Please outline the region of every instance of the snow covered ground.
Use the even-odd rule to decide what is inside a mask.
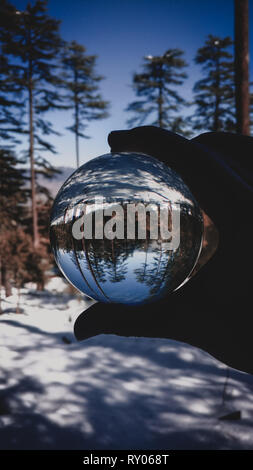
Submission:
[[[253,449],[253,376],[230,369],[230,376],[224,393],[224,386],[227,370],[225,366],[197,348],[173,341],[154,339],[140,339],[101,335],[81,343],[76,342],[72,332],[74,319],[88,304],[65,292],[66,284],[60,279],[52,279],[45,292],[40,293],[28,288],[22,290],[21,306],[23,314],[15,314],[16,293],[3,302],[4,313],[0,318],[0,449]],[[236,411],[242,412],[239,420],[219,420],[220,417]]]

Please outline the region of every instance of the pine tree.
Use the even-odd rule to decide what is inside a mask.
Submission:
[[[54,170],[40,152],[47,151],[55,153],[55,148],[43,137],[56,132],[50,122],[43,117],[44,113],[61,106],[60,97],[57,91],[60,81],[57,75],[57,56],[60,50],[62,43],[58,32],[59,22],[47,15],[47,0],[37,0],[33,6],[28,2],[26,9],[22,12],[16,10],[13,15],[13,22],[14,28],[2,28],[1,37],[3,54],[15,69],[15,84],[22,93],[24,110],[28,121],[22,131],[28,135],[31,178],[31,189],[33,232],[33,240],[35,249],[39,244],[39,240],[36,199],[35,163],[39,172],[49,176]]]
[[[11,294],[11,286],[14,285],[19,289],[25,282],[32,281],[37,283],[37,289],[43,289],[46,278],[46,272],[52,264],[49,252],[48,228],[49,224],[49,217],[51,206],[51,201],[44,196],[44,200],[39,200],[38,211],[38,219],[41,242],[40,246],[38,250],[34,250],[31,234],[31,218],[28,211],[27,204],[30,191],[27,186],[28,181],[26,169],[21,169],[20,161],[11,150],[4,149],[0,149],[0,165],[1,169],[0,178],[0,285],[4,286],[6,295],[7,296]]]
[[[248,0],[234,0],[234,38],[235,36],[234,45],[235,45],[234,49],[235,59],[234,63],[235,67],[235,91],[236,113],[236,129],[239,134],[243,134],[250,135],[250,104],[249,81],[249,9]]]
[[[151,120],[150,124],[171,130],[182,134],[186,134],[185,123],[178,113],[187,103],[181,95],[177,92],[176,87],[182,85],[187,76],[183,70],[187,65],[183,57],[183,51],[176,49],[168,49],[163,56],[144,56],[143,73],[134,74],[133,81],[133,88],[137,96],[142,99],[130,103],[126,110],[135,114],[134,118],[129,118],[128,123],[130,127],[134,125],[142,125],[147,118]]]
[[[11,287],[10,280],[11,274],[10,270],[11,256],[9,255],[10,249],[10,241],[14,232],[16,231],[17,227],[22,225],[26,215],[27,191],[25,186],[27,181],[24,171],[20,169],[18,160],[10,150],[0,149],[0,165],[1,169],[0,176],[0,270],[1,280],[0,284],[4,285],[7,297],[11,292]]]
[[[92,55],[87,55],[85,47],[74,41],[65,44],[65,48],[63,56],[64,76],[63,84],[68,93],[64,96],[68,105],[73,111],[73,124],[68,129],[75,134],[76,163],[78,168],[80,163],[79,152],[79,138],[88,138],[84,131],[91,120],[104,118],[108,116],[106,110],[108,106],[108,102],[104,101],[98,91],[98,82],[104,77],[96,75],[94,70],[96,62],[96,56]]]
[[[16,83],[15,76],[15,72],[16,72],[14,64],[10,64],[8,57],[4,52],[2,47],[0,47],[0,136],[2,140],[2,147],[4,142],[6,142],[5,148],[11,147],[15,143],[20,143],[16,136],[22,132],[21,120],[22,106],[22,102],[20,102],[20,86]],[[16,25],[15,7],[11,5],[5,0],[0,0],[0,37],[1,43],[7,29],[10,34],[14,34]],[[21,113],[17,114],[18,109],[21,109]]]
[[[195,84],[193,89],[195,95],[194,102],[196,105],[196,112],[191,118],[192,125],[194,130],[227,131],[235,131],[235,103],[234,74],[234,66],[233,57],[229,50],[232,44],[231,37],[220,38],[215,36],[209,35],[204,46],[198,49],[195,62],[202,65],[202,68],[204,77]]]
[[[1,217],[1,227],[7,225],[14,223],[21,223],[26,212],[25,206],[27,199],[28,192],[26,187],[27,179],[25,172],[20,166],[20,160],[17,159],[14,153],[6,149],[0,149],[0,165],[1,169],[0,176],[0,191],[1,209],[0,213]]]

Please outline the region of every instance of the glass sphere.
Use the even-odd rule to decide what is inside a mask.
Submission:
[[[180,176],[174,171],[153,157],[138,153],[110,153],[93,159],[76,170],[63,185],[56,196],[52,210],[50,232],[51,244],[57,265],[69,282],[86,295],[101,302],[114,302],[126,304],[141,304],[157,300],[179,288],[189,277],[197,261],[201,248],[203,229],[202,215],[198,204]]]

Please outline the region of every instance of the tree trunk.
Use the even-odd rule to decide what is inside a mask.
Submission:
[[[80,166],[79,161],[79,137],[77,133],[76,132],[75,138],[76,154],[76,162],[77,168],[79,168],[79,164]]]
[[[16,310],[16,314],[20,314],[20,286],[18,286],[18,294],[17,299]]]
[[[79,129],[79,123],[78,110],[78,106],[76,102],[75,107],[75,116],[76,124],[75,139],[76,157],[76,164],[78,169],[80,164],[79,157],[79,134],[78,136]]]
[[[158,106],[159,104],[158,115],[158,123],[160,128],[164,127],[163,126],[163,121],[162,116],[163,118],[162,107],[162,83],[160,83],[159,86],[159,101]]]
[[[78,100],[77,91],[75,91],[75,95],[74,99],[75,103],[75,137],[76,157],[76,161],[77,167],[78,169],[80,164],[79,157],[79,113]],[[77,72],[75,70],[74,77],[75,87],[77,86],[78,80]]]
[[[29,57],[28,76],[28,82],[29,104],[29,154],[30,162],[31,184],[31,192],[32,214],[33,236],[33,244],[35,249],[38,248],[39,244],[38,221],[37,217],[36,196],[35,179],[34,156],[34,138],[33,105],[33,94],[32,71],[32,61]],[[28,39],[28,44],[31,40],[30,35],[32,34],[29,30]]]
[[[213,131],[216,132],[221,130],[220,127],[219,113],[220,111],[220,103],[221,99],[220,94],[220,63],[219,56],[217,56],[216,65],[216,74],[217,74],[215,82],[216,93],[215,100],[214,122],[213,127]],[[219,53],[218,50],[217,53]]]
[[[9,274],[8,270],[3,264],[2,267],[2,271],[1,269],[2,279],[2,283],[5,289],[5,293],[6,297],[7,297],[11,296],[12,292],[12,291]]]
[[[1,257],[0,260],[0,315],[2,312],[2,268]]]
[[[158,79],[158,125],[161,129],[163,126],[163,88],[162,73],[163,65],[160,61],[156,66],[156,72]]]
[[[248,0],[234,0],[235,31],[235,87],[236,109],[237,133],[249,135],[250,131],[249,108],[249,57],[248,34]]]
[[[44,291],[44,286],[45,288],[44,281],[42,280],[38,282],[37,282],[36,286],[36,290],[39,291]]]

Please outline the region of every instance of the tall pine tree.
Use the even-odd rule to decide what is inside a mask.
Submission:
[[[26,212],[27,194],[26,183],[26,177],[24,172],[20,168],[19,162],[13,153],[6,149],[0,149],[0,166],[1,170],[0,175],[0,256],[0,284],[5,287],[6,295],[10,295],[11,286],[10,282],[11,274],[10,263],[11,265],[10,248],[10,242],[12,235],[17,229],[23,225],[27,215]]]
[[[183,134],[188,133],[185,129],[185,122],[179,114],[179,111],[187,104],[183,97],[178,92],[176,88],[184,83],[187,76],[183,70],[187,65],[183,57],[183,51],[176,49],[168,49],[163,56],[146,56],[144,59],[143,72],[134,74],[133,81],[133,88],[136,94],[140,99],[129,104],[126,111],[134,113],[134,117],[128,120],[129,126],[136,125],[141,125],[149,118],[150,124],[169,129],[169,130]]]
[[[196,106],[196,112],[191,117],[191,121],[194,129],[199,131],[203,130],[218,131],[235,131],[235,100],[234,73],[234,66],[233,57],[229,50],[232,44],[231,37],[220,38],[215,36],[209,35],[204,46],[198,49],[195,62],[202,65],[203,74],[203,78],[196,83],[193,90],[195,95],[194,102]]]
[[[12,28],[2,28],[1,39],[3,55],[8,58],[9,65],[15,69],[15,84],[22,93],[24,110],[27,120],[23,129],[24,134],[28,135],[31,178],[31,192],[34,248],[38,247],[39,243],[38,222],[36,202],[36,188],[35,165],[40,173],[49,176],[53,173],[53,168],[41,154],[41,151],[55,152],[54,146],[43,137],[56,132],[49,121],[44,118],[44,113],[61,106],[60,97],[57,91],[60,82],[56,65],[57,59],[62,43],[58,32],[59,22],[47,15],[47,0],[37,0],[32,6],[29,2],[24,12],[14,11],[12,19]]]
[[[104,101],[98,91],[98,83],[103,77],[96,75],[95,70],[96,56],[92,55],[87,55],[85,47],[79,44],[75,41],[66,44],[63,56],[64,76],[63,80],[64,88],[69,91],[65,96],[67,104],[73,111],[73,124],[68,129],[75,134],[76,163],[78,168],[80,163],[79,150],[79,138],[88,138],[84,131],[91,120],[104,118],[108,116],[106,110],[108,106],[108,102]]]
[[[16,26],[16,9],[5,0],[0,0],[0,135],[2,146],[5,144],[5,148],[10,147],[15,143],[19,143],[18,134],[22,133],[21,119],[22,115],[22,101],[20,101],[20,95],[21,89],[20,85],[16,83],[16,73],[15,66],[9,62],[8,57],[4,52],[1,46],[5,37],[6,30],[10,34],[15,34]],[[17,110],[21,111],[18,116]]]

